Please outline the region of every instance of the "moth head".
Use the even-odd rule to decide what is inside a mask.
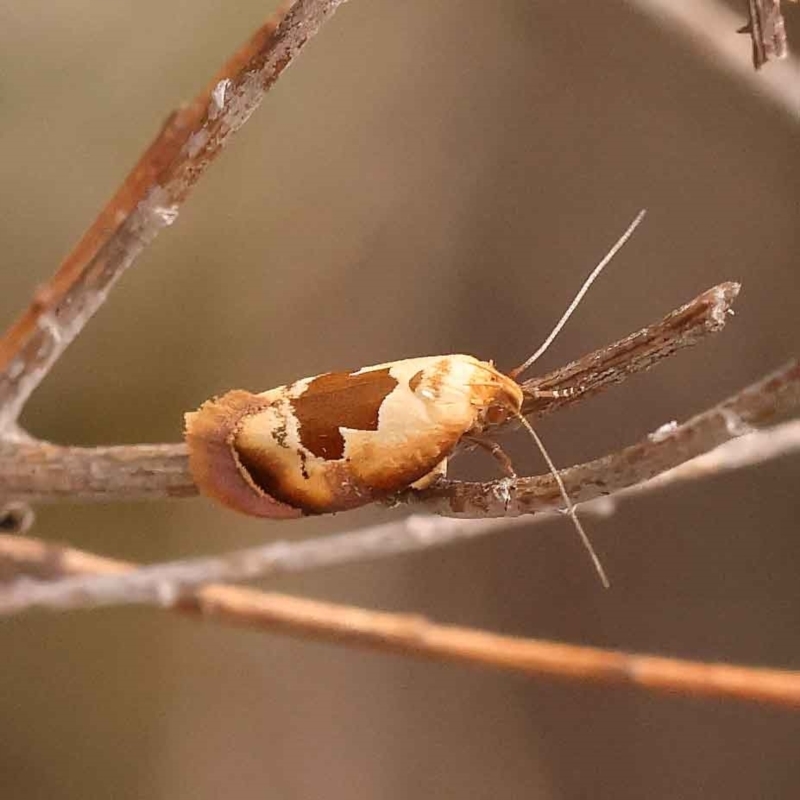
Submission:
[[[472,386],[474,394],[474,402],[478,409],[478,423],[479,427],[499,424],[511,418],[516,418],[520,416],[523,399],[522,388],[514,379],[496,370],[490,362],[481,362],[482,368]]]

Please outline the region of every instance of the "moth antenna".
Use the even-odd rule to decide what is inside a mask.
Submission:
[[[610,588],[610,582],[599,558],[577,515],[576,509],[567,492],[563,481],[540,437],[522,413],[518,412],[516,416],[533,438],[547,465],[549,470],[556,482],[567,512],[570,517],[579,536],[592,561],[601,582],[606,589]]]
[[[516,379],[523,373],[547,350],[573,313],[595,280],[616,254],[630,238],[643,219],[646,213],[646,209],[642,209],[630,224],[626,230],[589,275],[567,309],[546,339],[538,349],[522,364],[508,373],[511,378]]]

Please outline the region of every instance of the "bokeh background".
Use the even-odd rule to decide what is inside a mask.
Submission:
[[[512,367],[538,345],[589,270],[642,206],[650,215],[540,365],[543,371],[632,331],[723,279],[743,281],[736,317],[723,334],[605,395],[539,425],[556,462],[564,466],[624,446],[671,419],[682,419],[724,397],[797,353],[800,166],[797,122],[682,39],[621,2],[548,3],[531,0],[352,0],[306,50],[196,190],[177,221],[140,259],[30,402],[23,423],[42,438],[82,444],[176,441],[183,411],[234,385],[261,390],[301,376],[417,355],[465,351]],[[5,800],[44,798],[488,798],[793,797],[800,793],[797,716],[780,710],[541,681],[202,624],[149,609],[115,609],[58,616],[38,614],[1,622],[0,793]],[[438,551],[270,582],[274,589],[518,634],[695,658],[790,667],[800,664],[797,460],[786,460],[645,497],[589,525],[615,586],[602,592],[571,527],[562,520]],[[275,2],[192,0],[117,2],[6,0],[0,7],[0,234],[3,248],[0,314],[9,323],[90,222],[174,105],[192,96],[275,6]],[[40,508],[35,535],[115,556],[148,562],[348,529],[404,512],[374,509],[287,525],[238,518],[199,499],[183,502]],[[528,440],[507,443],[521,473],[543,471]],[[478,458],[461,467],[473,474],[493,475],[491,460]],[[749,42],[739,36],[742,60],[749,60]]]

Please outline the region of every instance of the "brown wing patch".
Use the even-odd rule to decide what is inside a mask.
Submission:
[[[387,396],[398,384],[397,380],[389,374],[389,368],[356,374],[344,373],[329,373],[316,377],[301,396],[293,400],[291,405],[299,425],[299,436],[301,444],[315,456],[328,460],[337,460],[343,458],[345,443],[339,428],[344,427],[359,430],[377,431],[380,407]]]
[[[447,358],[443,358],[438,361],[434,372],[430,380],[430,386],[436,399],[441,395],[443,383],[451,371],[451,360]]]

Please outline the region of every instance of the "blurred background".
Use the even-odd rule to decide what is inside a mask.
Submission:
[[[688,42],[624,2],[545,3],[532,0],[352,0],[320,33],[197,188],[175,224],[148,249],[30,402],[22,422],[39,437],[75,444],[177,441],[184,411],[228,387],[262,390],[302,376],[418,355],[466,352],[511,368],[539,345],[586,275],[642,206],[650,214],[538,367],[544,371],[637,329],[723,279],[743,281],[736,317],[723,333],[621,387],[538,426],[557,464],[568,465],[629,444],[660,425],[709,406],[797,354],[800,167],[797,121]],[[540,681],[204,624],[150,609],[113,609],[58,616],[39,614],[3,621],[0,631],[0,792],[3,798],[353,798],[608,798],[791,797],[800,794],[797,717],[783,710]],[[614,585],[603,592],[572,529],[563,519],[438,551],[269,582],[276,590],[510,633],[685,657],[795,668],[800,664],[797,460],[784,460],[625,503],[614,517],[588,523]],[[191,0],[56,3],[9,0],[0,6],[0,233],[4,249],[0,314],[8,324],[89,224],[175,105],[192,97],[275,7],[275,2]],[[156,561],[350,529],[404,513],[379,508],[302,522],[273,524],[241,518],[199,499],[168,503],[41,507],[33,534],[116,557]],[[544,471],[531,443],[506,442],[521,474]],[[493,476],[495,465],[481,454],[458,465],[462,474]],[[748,38],[730,31],[743,63],[750,59]]]

